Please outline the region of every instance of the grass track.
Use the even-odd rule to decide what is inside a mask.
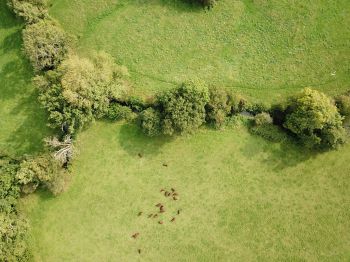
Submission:
[[[350,227],[349,169],[348,160],[350,149],[349,144],[341,150],[318,155],[300,153],[299,149],[291,145],[271,144],[257,137],[252,136],[242,127],[224,131],[203,130],[194,136],[183,137],[170,141],[162,139],[151,140],[141,135],[135,127],[123,124],[96,123],[93,127],[79,136],[78,146],[82,149],[73,167],[74,179],[69,191],[55,199],[43,193],[26,199],[26,206],[31,207],[30,216],[33,226],[33,246],[37,261],[255,261],[347,261],[350,257],[350,236],[347,232]],[[140,210],[147,214],[154,211],[153,205],[165,199],[159,192],[160,187],[176,187],[182,198],[178,201],[166,201],[165,225],[159,225],[156,220],[136,216]],[[174,224],[167,221],[178,208],[184,209]],[[131,238],[133,232],[140,232],[140,238],[136,241]],[[144,154],[143,159],[136,156],[140,152]],[[141,256],[136,253],[138,248],[142,249]],[[165,162],[169,164],[167,168],[161,165]]]

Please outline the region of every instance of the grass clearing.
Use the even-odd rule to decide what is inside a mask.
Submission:
[[[304,260],[311,261],[345,261],[349,258],[350,235],[346,233],[350,226],[350,203],[348,195],[350,187],[348,157],[350,153],[350,144],[340,150],[317,155],[306,153],[300,154],[300,149],[288,144],[272,144],[249,134],[244,127],[218,131],[203,129],[196,135],[177,138],[173,140],[146,138],[132,125],[99,122],[78,137],[78,147],[82,149],[73,166],[74,178],[69,190],[61,196],[54,198],[44,193],[33,195],[24,200],[32,223],[32,243],[36,261],[114,261],[119,258],[125,261],[256,261]],[[166,210],[164,224],[160,226],[155,219],[149,219],[144,216],[154,211],[154,204],[165,201]],[[173,187],[180,193],[180,201],[166,201],[158,190]],[[174,223],[167,222],[179,207],[183,210]],[[134,232],[141,232],[136,241],[130,237]],[[138,211],[143,211],[144,215],[137,217]],[[139,247],[142,251],[141,256],[136,252]],[[143,158],[137,157],[141,151]],[[169,167],[162,166],[165,161]]]
[[[173,0],[106,0],[97,2],[90,0],[61,0],[52,2],[50,13],[59,20],[65,29],[79,37],[79,52],[86,53],[96,50],[105,50],[116,58],[118,62],[127,66],[131,73],[132,79],[139,93],[148,94],[170,87],[190,78],[198,77],[205,80],[210,84],[229,87],[255,99],[271,101],[280,99],[307,86],[312,87],[333,95],[349,88],[349,65],[350,26],[349,5],[347,0],[333,1],[296,1],[292,3],[287,0],[260,1],[240,0],[222,0],[211,12],[205,12],[201,9],[190,6],[183,1]]]

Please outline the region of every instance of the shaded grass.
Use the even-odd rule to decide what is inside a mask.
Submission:
[[[88,53],[94,50],[104,50],[112,54],[118,62],[127,66],[131,72],[133,81],[139,93],[150,93],[170,87],[189,78],[198,77],[212,84],[228,87],[260,100],[277,100],[306,86],[313,87],[333,95],[349,88],[349,70],[350,22],[348,0],[332,1],[301,1],[275,0],[271,1],[229,0],[221,0],[219,4],[209,13],[178,0],[103,0],[97,6],[94,0],[62,0],[52,2],[51,14],[61,22],[65,29],[79,37],[79,48],[81,53]]]
[[[99,122],[78,137],[78,146],[81,150],[73,166],[73,182],[68,191],[55,199],[44,193],[28,197],[24,200],[32,222],[32,243],[36,261],[245,261],[302,261],[347,261],[350,256],[350,236],[348,232],[350,227],[349,172],[348,157],[350,153],[349,144],[340,150],[317,155],[310,153],[301,154],[300,149],[288,144],[272,144],[250,134],[242,127],[222,131],[202,130],[194,136],[180,137],[171,141],[160,139],[152,141],[142,135],[135,126]],[[149,219],[144,216],[155,211],[154,205],[160,201],[165,203],[166,211],[161,218],[165,224],[159,225],[156,219]],[[180,201],[168,201],[159,193],[159,189],[174,187],[180,194]],[[174,223],[168,222],[179,207],[182,211]],[[137,231],[141,236],[135,241],[130,236]],[[136,216],[139,211],[145,212],[141,217]],[[139,247],[142,251],[141,256],[136,252]],[[142,153],[144,157],[138,158],[137,153]]]
[[[20,155],[34,153],[40,151],[42,147],[42,139],[50,133],[46,125],[46,116],[43,110],[39,108],[37,100],[37,95],[31,82],[33,75],[31,67],[25,59],[21,50],[22,42],[21,37],[22,23],[16,20],[7,8],[5,2],[1,0],[0,5],[0,94],[0,110],[1,114],[0,121],[0,151],[5,151],[10,154]]]

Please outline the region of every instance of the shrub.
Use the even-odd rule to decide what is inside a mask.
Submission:
[[[272,105],[270,111],[270,113],[273,119],[273,123],[277,125],[282,126],[285,121],[286,121],[287,109],[287,104],[284,102],[281,103]]]
[[[9,7],[13,10],[16,15],[23,18],[28,24],[36,23],[48,17],[47,7],[46,4],[46,0],[8,0],[7,2]]]
[[[230,114],[232,110],[231,100],[234,101],[229,96],[226,90],[222,88],[212,87],[209,90],[209,101],[206,105],[205,107],[206,111],[206,121],[214,125],[214,127],[218,128],[222,126],[224,124],[226,116]]]
[[[55,182],[60,181],[60,177],[64,175],[64,171],[65,172],[59,162],[54,159],[51,155],[46,154],[35,158],[23,161],[20,165],[20,167],[16,175],[18,182],[22,187],[22,192],[27,194],[34,192],[39,185],[42,185],[50,190],[54,189],[53,193],[57,193]]]
[[[252,103],[254,104],[250,104],[246,105],[245,110],[250,113],[254,115],[269,111],[269,106],[264,103]]]
[[[0,156],[1,163],[0,166],[0,261],[29,261],[29,252],[26,243],[26,234],[28,226],[27,221],[19,215],[17,208],[17,200],[19,196],[20,189],[15,176],[18,168],[17,160],[14,161],[6,156]]]
[[[269,114],[265,112],[257,114],[254,118],[254,122],[256,126],[259,126],[267,124],[272,124],[273,122],[272,118],[271,118],[270,114]]]
[[[216,4],[216,0],[194,0],[194,2],[198,3],[204,6],[204,7],[211,8]]]
[[[255,126],[251,128],[250,127],[250,132],[253,134],[257,135],[269,141],[274,142],[282,142],[286,140],[288,138],[287,137],[286,133],[282,131],[280,127],[278,126],[273,125],[273,124],[266,123],[264,124]]]
[[[140,113],[140,122],[141,128],[144,133],[149,136],[155,136],[159,135],[162,131],[162,121],[160,112],[152,108],[149,108]]]
[[[350,117],[350,94],[348,95],[341,95],[336,98],[336,105],[338,109],[340,114],[345,117]]]
[[[30,256],[28,248],[26,242],[26,236],[28,229],[28,224],[27,220],[19,216],[17,213],[13,212],[8,214],[8,213],[1,212],[0,215],[0,261],[29,261]]]
[[[209,94],[208,89],[204,82],[197,80],[185,83],[174,89],[163,93],[158,98],[159,107],[163,117],[163,122],[162,131],[164,134],[171,135],[175,133],[189,133],[195,130],[205,122],[205,106],[209,100]]]
[[[106,116],[108,119],[113,121],[125,119],[125,120],[129,120],[133,118],[134,114],[132,110],[132,109],[127,106],[123,106],[117,103],[111,103],[109,106]]]
[[[43,106],[48,110],[50,126],[63,129],[67,133],[73,134],[76,131],[82,128],[96,118],[104,116],[108,113],[110,101],[120,99],[127,94],[129,87],[126,81],[122,79],[126,74],[126,69],[115,64],[110,56],[104,53],[100,53],[95,55],[92,59],[81,58],[77,56],[72,56],[63,62],[55,72],[49,72],[44,76],[36,77],[35,82],[40,91],[39,99]]]
[[[37,71],[44,71],[51,70],[57,67],[65,57],[68,51],[68,39],[65,33],[61,28],[50,21],[44,21],[29,25],[23,30],[23,36],[24,48],[25,52],[29,59],[33,67]]]
[[[303,141],[306,146],[313,147],[318,147],[333,148],[340,144],[344,143],[345,139],[345,131],[342,125],[342,119],[333,101],[324,94],[312,89],[306,88],[303,92],[291,98],[288,105],[286,119],[283,126],[288,129]]]

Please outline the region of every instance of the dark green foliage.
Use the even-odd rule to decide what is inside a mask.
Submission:
[[[58,26],[52,22],[46,20],[42,20],[37,23],[29,25],[23,30],[23,38],[24,48],[25,52],[31,63],[33,67],[36,71],[44,71],[51,70],[57,67],[65,57],[68,51],[68,40],[67,36],[63,30]]]
[[[133,110],[133,111],[140,112],[148,107],[148,105],[139,97],[134,96],[130,96],[130,97],[126,99],[125,104]]]
[[[209,101],[205,107],[206,109],[206,122],[214,125],[214,127],[219,128],[224,124],[226,116],[231,114],[232,112],[232,103],[233,99],[230,99],[230,97],[226,90],[222,88],[212,87],[209,90]]]
[[[151,136],[156,136],[162,133],[162,121],[160,112],[152,108],[149,108],[140,113],[140,123],[142,130],[146,135]]]
[[[49,113],[49,122],[51,127],[60,128],[66,133],[72,134],[86,125],[95,119],[106,115],[109,109],[110,101],[114,101],[123,98],[128,93],[128,84],[121,78],[127,74],[126,69],[115,64],[110,56],[104,53],[99,53],[91,60],[73,56],[64,61],[56,71],[51,71],[44,75],[36,77],[35,82],[38,87],[40,92],[39,99],[42,105],[46,108]]]
[[[287,134],[278,126],[272,124],[266,123],[265,124],[259,125],[254,126],[250,128],[250,132],[253,134],[260,136],[265,139],[272,142],[282,142],[286,140],[287,138]]]
[[[123,106],[117,103],[111,103],[109,106],[106,116],[108,119],[113,121],[125,119],[125,120],[129,120],[132,119],[134,114],[131,108],[127,106]]]
[[[7,2],[9,7],[13,10],[16,15],[23,18],[27,23],[32,24],[30,23],[35,23],[48,17],[47,7],[46,4],[46,0],[8,0]]]
[[[287,103],[283,102],[281,103],[272,105],[271,110],[270,108],[270,113],[273,119],[273,123],[277,125],[282,126],[286,119],[287,112],[288,108],[287,107]]]
[[[174,89],[168,91],[158,96],[158,100],[157,102],[163,119],[162,126],[162,132],[167,135],[171,135],[175,133],[191,133],[205,122],[205,106],[209,100],[209,94],[208,89],[204,82],[197,80],[185,83]]]
[[[269,107],[269,106],[263,103],[254,103],[246,105],[245,110],[250,113],[254,115],[259,114],[264,112],[268,112],[270,108]]]
[[[49,154],[46,154],[30,159],[22,161],[20,165],[19,169],[16,174],[16,178],[21,187],[23,193],[30,193],[34,192],[39,185],[41,185],[49,189],[52,193],[57,194],[59,193],[55,183],[61,183],[60,179],[64,174],[65,170],[63,170],[61,164],[50,155]]]
[[[197,3],[198,3],[204,6],[204,7],[211,8],[216,4],[217,0],[192,0],[192,2]]]
[[[303,92],[291,98],[289,102],[285,121],[283,125],[286,128],[296,135],[307,146],[312,147],[333,148],[345,142],[345,131],[342,125],[342,119],[333,101],[324,94],[312,89],[306,88]]]
[[[17,200],[19,197],[19,186],[15,177],[18,167],[17,161],[12,161],[14,160],[1,155],[0,162],[0,261],[29,261],[29,252],[27,247],[25,238],[28,227],[27,221],[19,215],[17,208]]]
[[[344,94],[346,95],[341,95],[339,96],[335,99],[337,108],[338,108],[340,114],[345,117],[347,118],[350,117],[350,94]]]

